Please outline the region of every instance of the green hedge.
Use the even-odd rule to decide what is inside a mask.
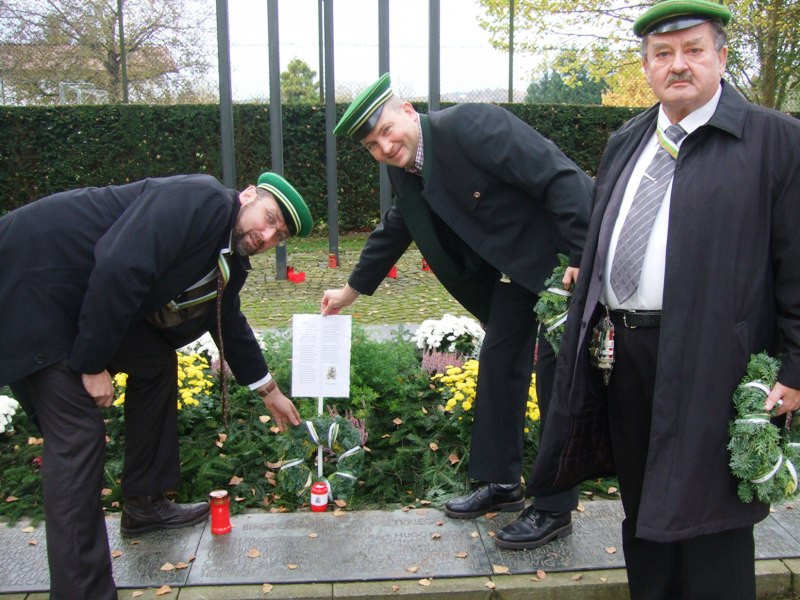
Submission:
[[[203,172],[222,178],[219,106],[211,105],[144,106],[140,105],[108,105],[68,107],[0,107],[0,214],[51,193],[77,187],[117,184],[153,176]],[[504,106],[548,137],[590,174],[594,173],[609,134],[641,109],[599,107],[508,104]],[[304,195],[318,221],[327,219],[327,190],[325,162],[325,117],[323,108],[307,105],[283,106],[284,173]],[[346,138],[337,141],[339,226],[348,232],[373,227],[379,219],[379,179],[377,166],[363,149]],[[268,105],[234,105],[234,132],[238,186],[243,186],[271,166],[269,109]],[[342,114],[345,104],[336,108]]]

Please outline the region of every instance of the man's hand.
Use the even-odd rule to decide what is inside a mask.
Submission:
[[[114,394],[113,384],[109,371],[105,370],[103,372],[95,374],[82,374],[82,383],[87,392],[92,398],[97,406],[101,408],[106,408],[112,405]]]
[[[284,395],[276,384],[270,393],[264,393],[266,390],[258,390],[264,401],[265,406],[274,419],[276,424],[281,431],[289,430],[289,426],[297,426],[301,422],[299,413],[293,402]]]
[[[800,390],[785,386],[778,381],[770,392],[765,402],[765,409],[770,412],[777,403],[778,408],[775,414],[777,416],[800,410]]]
[[[567,290],[577,283],[579,272],[581,270],[577,267],[567,267],[564,275],[562,279],[562,283],[563,287]]]
[[[357,299],[360,294],[348,285],[350,284],[345,284],[345,286],[339,289],[330,289],[325,291],[321,300],[320,307],[322,316],[339,314],[341,309],[351,304]]]

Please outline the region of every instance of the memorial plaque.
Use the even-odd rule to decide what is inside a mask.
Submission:
[[[517,518],[519,513],[499,513],[491,519],[481,518],[476,521],[486,543],[487,552],[491,564],[508,567],[510,574],[533,573],[540,569],[547,572],[589,569],[608,569],[625,567],[621,537],[621,522],[624,517],[621,504],[617,501],[591,501],[584,503],[585,512],[573,511],[573,530],[572,534],[531,550],[507,550],[497,547],[489,533],[497,531]]]
[[[791,553],[787,556],[800,557],[800,499],[795,501],[773,506],[774,511],[770,514],[778,524],[783,527],[786,531],[796,542]]]
[[[203,523],[192,527],[174,530],[156,530],[135,538],[122,538],[119,532],[119,517],[111,516],[106,519],[110,551],[120,551],[120,555],[112,559],[113,576],[118,587],[159,587],[164,584],[179,586],[184,585],[203,530],[207,525]],[[29,526],[28,522],[21,521],[13,527],[0,527],[0,543],[4,549],[0,556],[0,592],[27,591],[49,591],[49,575],[44,524],[41,524],[29,533],[21,531]],[[186,568],[162,571],[161,567],[168,562],[176,566],[182,562],[188,564]]]
[[[118,587],[158,587],[162,585],[179,586],[185,585],[202,535],[208,531],[208,522],[203,522],[193,526],[179,529],[161,529],[149,532],[134,538],[123,538],[119,531],[119,517],[108,517],[107,524],[110,550],[122,552],[120,556],[112,559],[113,576]],[[166,562],[176,566],[183,562],[187,567],[161,571]]]
[[[49,590],[49,571],[46,552],[45,530],[43,523],[36,527],[30,533],[22,530],[30,527],[30,521],[19,521],[11,527],[4,523],[0,524],[0,546],[3,550],[0,554],[0,593],[28,591],[44,591]]]
[[[318,513],[251,514],[237,516],[231,533],[223,536],[203,535],[197,555],[197,560],[189,575],[188,585],[205,585],[230,582],[234,574],[237,583],[285,583],[401,579],[487,575],[490,569],[482,541],[473,522],[448,519],[439,511],[432,509],[412,510],[408,512],[362,511],[335,516],[332,512]]]

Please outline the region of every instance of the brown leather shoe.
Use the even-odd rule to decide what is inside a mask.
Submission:
[[[162,495],[147,496],[126,498],[119,527],[123,536],[135,536],[156,529],[175,529],[190,526],[205,520],[209,514],[210,508],[207,502],[188,504],[173,503]]]

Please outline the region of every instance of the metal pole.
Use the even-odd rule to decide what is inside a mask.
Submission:
[[[228,14],[228,7],[227,0],[216,0],[217,22],[218,58],[220,105],[223,181],[228,188],[236,188],[236,177],[234,155],[234,148],[231,73],[230,60]]]
[[[439,110],[440,106],[440,0],[429,0],[429,111]]]
[[[389,16],[389,0],[379,0],[378,12],[379,40],[379,75],[390,71],[390,39]],[[381,219],[391,206],[391,188],[387,166],[383,164],[379,164],[380,202],[380,211]]]
[[[334,73],[334,33],[333,0],[324,0],[325,90],[326,156],[328,208],[329,250],[329,266],[339,266],[339,258],[338,199],[337,189],[338,185],[336,161],[336,140],[332,133],[336,122],[335,86]]]
[[[511,103],[514,101],[513,96],[513,65],[514,43],[514,20],[515,4],[514,0],[509,0],[509,5],[510,9],[509,14],[509,68],[508,91],[508,102]]]
[[[127,67],[126,50],[125,43],[123,10],[124,0],[117,0],[118,9],[119,29],[120,57],[121,73],[122,103],[127,104],[128,102],[128,90]]]
[[[323,0],[318,0],[318,41],[319,59],[318,63],[319,75],[319,83],[320,105],[324,104],[325,100],[324,81],[324,57],[325,55],[323,47],[324,43],[323,20]]]
[[[271,154],[272,162],[270,170],[281,175],[284,175],[282,123],[281,86],[280,79],[279,34],[278,0],[268,0],[268,36],[270,100],[269,105]],[[276,280],[282,280],[288,279],[286,246],[282,244],[276,247]]]

